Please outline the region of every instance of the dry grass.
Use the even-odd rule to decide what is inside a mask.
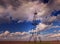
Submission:
[[[60,41],[48,41],[36,42],[29,42],[23,41],[25,42],[19,41],[0,41],[0,44],[60,44]]]

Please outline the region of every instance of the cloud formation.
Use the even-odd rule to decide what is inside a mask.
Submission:
[[[13,17],[13,19],[27,20],[27,21],[32,21],[33,20],[39,19],[42,20],[43,23],[48,23],[49,22],[51,23],[54,20],[54,17],[53,18],[51,17],[50,18],[52,18],[52,21],[51,20],[49,21],[49,18],[45,18],[46,16],[49,16],[51,12],[55,10],[58,10],[53,8],[60,8],[60,6],[58,6],[60,3],[59,3],[59,0],[58,1],[55,0],[55,1],[54,0],[52,2],[50,0],[49,3],[45,4],[41,0],[38,0],[36,1],[36,0],[33,1],[32,0],[17,0],[15,1],[15,0],[12,1],[12,0],[1,0],[0,2],[1,2],[1,4],[0,4],[0,16],[7,16],[7,13],[8,13],[8,16],[10,16]],[[36,15],[33,14],[36,12],[37,14]],[[4,5],[6,6],[6,8],[4,8]],[[16,10],[13,9],[13,8],[16,8]],[[2,4],[2,2],[5,2]],[[28,11],[28,10],[30,10]],[[46,20],[46,19],[48,19]],[[40,1],[40,2],[39,2]],[[55,5],[54,5],[55,4]],[[54,5],[54,6],[53,5]],[[53,7],[52,7],[53,6]],[[44,21],[43,21],[44,20]]]
[[[23,33],[19,32],[11,33],[9,31],[5,31],[5,32],[0,34],[0,39],[3,39],[1,40],[5,39],[4,40],[7,39],[11,40],[12,38],[14,40],[18,38],[18,40],[22,40],[20,41],[25,40],[27,40],[25,39],[29,40],[32,38],[32,39],[32,40],[38,38],[36,37],[40,38],[41,36],[43,41],[45,38],[45,36],[39,34],[38,36],[36,35],[33,36],[32,33],[31,35],[30,32],[38,32],[42,30],[46,30],[45,29],[53,27],[53,23],[51,22],[55,21],[59,21],[60,19],[60,14],[59,14],[56,16],[51,16],[52,12],[56,10],[60,10],[60,0],[51,0],[47,3],[44,3],[40,0],[33,0],[35,1],[31,0],[0,0],[0,23],[4,22],[8,22],[6,21],[10,22],[10,18],[11,16],[13,20],[19,19],[19,21],[18,22],[26,20],[27,21],[40,20],[42,21],[37,25],[36,24],[36,28],[28,31],[29,32],[21,32]],[[60,26],[56,26],[53,28],[58,27]],[[54,35],[53,36],[53,37],[57,35],[56,34]],[[51,40],[50,37],[49,40]],[[32,36],[34,37],[33,38],[32,37]],[[52,35],[51,34],[51,36],[52,36]],[[22,37],[21,38],[21,36],[22,36]],[[26,36],[26,37],[25,38],[25,36]],[[43,40],[43,38],[44,38],[44,39]],[[48,40],[48,39],[47,38],[47,40]],[[55,39],[54,38],[54,40],[55,40]]]
[[[28,20],[28,21],[31,21],[34,20],[34,13],[37,12],[37,14],[35,18],[41,17],[40,16],[45,16],[46,14],[48,14],[49,9],[48,9],[47,5],[41,2],[39,3],[39,1],[38,0],[33,2],[32,1],[27,1],[27,0],[24,1],[24,0],[17,0],[16,2],[15,0],[12,1],[12,0],[6,0],[4,1],[4,0],[1,0],[1,3],[4,2],[3,6],[2,4],[0,4],[0,16],[3,16],[6,15],[6,13],[9,13],[9,16],[12,16],[13,17],[13,19]],[[15,8],[15,5],[17,9],[15,10],[11,8]],[[7,8],[4,8],[4,4],[6,5]],[[21,6],[19,4],[20,4],[19,2],[21,2]],[[20,6],[18,7],[18,5]],[[4,15],[3,14],[4,13]],[[16,3],[17,3],[17,4]],[[19,4],[18,3],[19,3]],[[17,7],[18,7],[18,8]],[[29,10],[29,11],[28,11]]]

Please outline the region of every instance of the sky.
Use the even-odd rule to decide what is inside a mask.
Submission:
[[[34,41],[36,38],[36,41],[40,41],[39,37],[40,38],[41,38],[42,41],[45,41],[46,38],[47,41],[52,40],[57,40],[56,37],[60,37],[60,0],[0,0],[0,41],[3,40],[15,40],[16,39],[20,41]],[[32,37],[35,36],[34,38]],[[32,35],[33,34],[35,35]],[[59,39],[60,41],[60,38]]]

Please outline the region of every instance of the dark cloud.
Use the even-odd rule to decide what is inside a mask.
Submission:
[[[13,9],[15,9],[20,6],[20,3],[22,3],[18,0],[9,0],[9,2],[13,7]]]
[[[31,1],[35,1],[37,0],[33,0]]]
[[[34,11],[35,11],[35,9],[36,9],[36,11],[38,11],[38,13],[37,13],[38,15],[35,16],[41,15],[41,16],[46,16],[46,15],[50,14],[50,9],[52,10],[51,8],[54,8],[54,6],[53,7],[49,6],[48,5],[46,6],[46,4],[43,3],[52,3],[54,0],[52,0],[52,2],[51,2],[51,0],[0,0],[0,5],[3,6],[4,8],[7,8],[7,9],[4,9],[2,8],[2,9],[0,8],[1,9],[0,12],[2,12],[2,13],[6,11],[8,13],[9,12],[11,16],[15,18],[19,18],[19,19],[25,20],[26,19],[26,20],[33,20],[33,17],[34,17]],[[52,21],[49,21],[50,18],[45,21],[43,18],[44,22],[43,23],[45,23],[45,24],[51,24]],[[41,3],[38,4],[32,1],[42,1]],[[17,11],[13,11],[11,8],[13,8],[15,10],[17,9]],[[42,2],[43,4],[41,4]],[[22,4],[22,6],[20,6]],[[40,6],[40,4],[42,5]],[[36,8],[38,8],[37,10]],[[41,11],[43,11],[42,13]],[[54,14],[52,14],[53,16]],[[55,14],[56,16],[57,14]],[[56,6],[55,7],[57,8]],[[10,6],[8,7],[8,6]],[[11,7],[11,6],[13,6]],[[4,11],[4,10],[6,10]],[[45,10],[47,10],[45,11]],[[45,14],[47,14],[45,15]],[[24,4],[23,4],[24,3]],[[53,3],[54,4],[54,3]],[[51,8],[50,8],[51,7]],[[29,10],[29,11],[28,11]],[[60,12],[60,11],[59,11]]]
[[[5,9],[7,5],[6,4],[3,0],[0,0],[0,6],[3,6]]]
[[[9,23],[10,21],[11,20],[7,17],[0,17],[0,24],[3,23]]]
[[[18,0],[0,0],[0,6],[4,6],[2,7],[7,8],[10,4],[13,8],[14,9],[18,8],[21,4],[22,3]]]

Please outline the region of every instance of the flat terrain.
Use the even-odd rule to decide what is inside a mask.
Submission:
[[[0,44],[60,44],[60,41],[47,41],[45,42],[46,41],[38,42],[27,42],[23,41],[25,42],[17,41],[0,41]]]

